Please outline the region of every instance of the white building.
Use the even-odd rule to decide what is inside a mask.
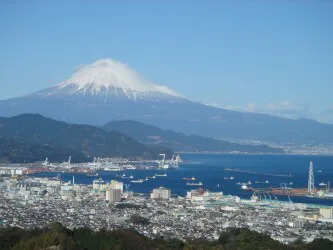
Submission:
[[[107,189],[106,192],[106,201],[110,201],[108,202],[112,203],[121,201],[121,190],[119,189]]]
[[[170,199],[171,195],[171,190],[169,189],[167,189],[163,187],[158,187],[160,188],[153,189],[152,193],[151,194],[151,198],[154,199]]]
[[[101,191],[106,189],[107,187],[106,183],[100,178],[100,179],[93,180],[93,189],[95,190],[99,190]]]
[[[320,212],[321,217],[324,219],[333,219],[333,207],[331,208],[320,208],[319,212]]]
[[[112,180],[109,185],[109,188],[112,189],[118,189],[122,191],[120,192],[123,192],[124,186],[123,182],[115,181],[117,180]]]

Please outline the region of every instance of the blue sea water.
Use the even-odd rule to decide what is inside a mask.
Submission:
[[[184,177],[196,177],[196,182],[203,181],[203,188],[213,191],[221,191],[225,194],[237,195],[242,198],[250,198],[252,192],[242,190],[240,186],[235,183],[240,182],[246,182],[251,181],[253,187],[279,187],[281,183],[294,183],[289,187],[300,188],[306,188],[308,180],[309,162],[313,161],[314,166],[315,184],[318,189],[318,183],[330,181],[333,187],[333,156],[274,155],[241,155],[219,154],[182,154],[181,156],[184,161],[177,170],[127,170],[126,175],[133,175],[135,179],[153,175],[157,173],[167,173],[167,177],[157,177],[142,183],[130,183],[130,179],[122,179],[115,176],[124,172],[110,172],[100,171],[99,173],[103,180],[108,181],[115,179],[121,180],[125,183],[130,185],[129,189],[134,192],[149,193],[154,188],[162,186],[172,189],[172,193],[184,196],[188,190],[195,189],[196,187],[186,185],[187,181],[181,179]],[[308,197],[291,197],[292,202],[296,202],[329,205],[333,205],[333,200],[312,198]],[[255,174],[225,171],[224,168],[234,168],[251,171],[265,173],[292,175],[292,177],[267,176]],[[84,174],[74,174],[76,184],[91,184],[96,177],[91,177]],[[67,181],[72,180],[73,173],[61,173],[62,180]],[[36,176],[55,176],[55,173],[40,173]],[[279,200],[287,201],[288,197],[282,196],[278,196]],[[268,180],[270,184],[255,183],[255,181],[263,182]],[[224,177],[230,177],[233,176],[234,180],[225,180]]]

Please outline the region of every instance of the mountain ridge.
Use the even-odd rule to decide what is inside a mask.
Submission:
[[[69,124],[61,121],[57,121],[37,114],[25,114],[8,118],[0,117],[0,138],[11,139],[26,143],[40,145],[70,149],[78,152],[82,152],[86,157],[124,157],[129,158],[133,157],[156,158],[161,152],[171,155],[173,151],[163,148],[152,148],[142,144],[131,138],[117,131],[107,132],[99,128],[89,125],[83,125]]]
[[[222,140],[218,140],[211,138],[207,138],[195,135],[186,136],[182,133],[171,130],[163,130],[155,126],[150,125],[131,120],[126,120],[124,121],[111,121],[101,127],[107,131],[111,131],[115,130],[125,134],[147,145],[157,145],[169,148],[175,151],[200,152],[221,152],[228,153],[232,152],[249,153],[285,153],[282,149],[270,147],[266,145],[243,145]]]

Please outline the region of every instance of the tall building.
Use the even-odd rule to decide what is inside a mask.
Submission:
[[[160,188],[153,189],[152,193],[151,194],[151,198],[154,199],[169,199],[171,196],[171,190],[169,189],[167,189],[163,187],[158,187]]]
[[[119,189],[107,189],[106,192],[106,201],[109,201],[110,203],[119,202],[121,201],[121,190]]]
[[[123,192],[124,186],[123,182],[115,181],[117,180],[112,180],[109,185],[109,188],[112,189],[120,189],[121,191],[122,192]]]

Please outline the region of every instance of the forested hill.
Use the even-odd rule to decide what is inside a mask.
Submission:
[[[172,249],[176,250],[189,249],[208,249],[243,250],[256,249],[285,250],[329,250],[333,249],[333,242],[326,239],[315,239],[312,243],[306,244],[299,242],[293,245],[285,245],[262,234],[246,229],[233,229],[221,234],[217,241],[211,242],[200,240],[184,242],[176,239],[172,239],[166,240],[162,238],[150,239],[130,229],[119,229],[112,231],[102,230],[97,232],[87,228],[83,228],[70,230],[57,223],[53,223],[48,227],[43,229],[25,230],[18,228],[5,228],[0,229],[0,249],[7,250],[11,249],[15,250],[38,249],[64,249],[69,250],[84,249],[88,250],[107,249],[124,249],[128,250],[149,249],[158,249],[163,250]]]
[[[86,162],[92,160],[84,154],[69,148],[51,147],[53,146],[31,144],[18,141],[11,139],[0,138],[0,163],[29,163],[43,160],[47,158],[52,162],[63,162],[68,160],[69,156],[73,157],[73,162]]]
[[[119,132],[115,131],[107,132],[100,128],[88,125],[84,125],[70,124],[43,117],[43,116],[35,114],[24,114],[18,116],[7,118],[0,118],[0,138],[9,139],[30,144],[47,146],[72,150],[83,153],[86,157],[128,157],[126,158],[134,157],[157,158],[159,153],[165,153],[172,156],[172,151],[164,148],[149,147]]]

